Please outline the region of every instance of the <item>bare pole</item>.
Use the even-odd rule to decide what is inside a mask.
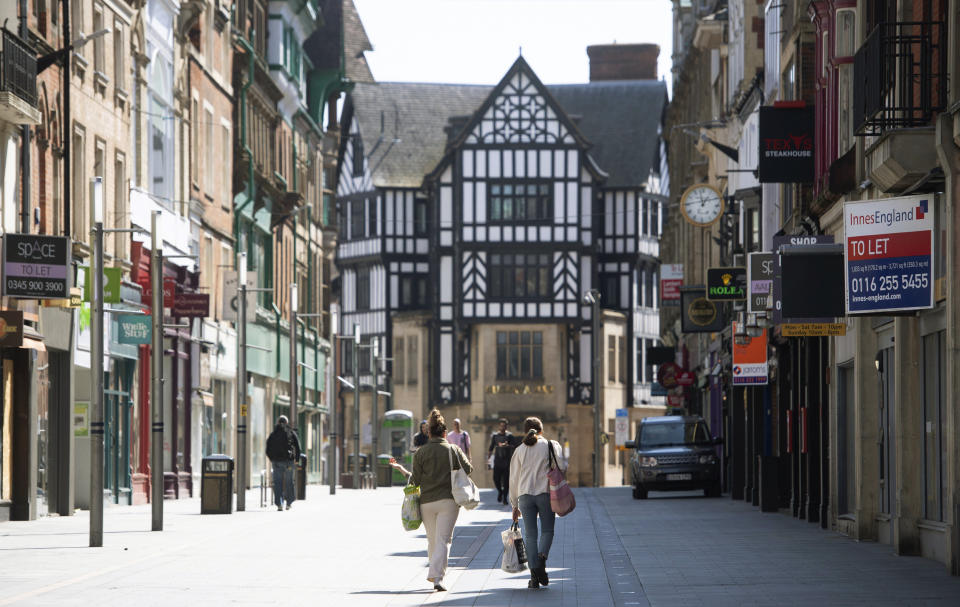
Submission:
[[[371,392],[372,400],[371,423],[371,435],[372,440],[371,451],[371,467],[373,471],[372,488],[377,489],[377,480],[376,476],[377,468],[377,448],[378,442],[377,438],[378,398],[379,345],[379,339],[375,336],[371,338],[371,358],[372,388]]]
[[[247,260],[245,251],[237,254],[238,272],[238,287],[239,299],[237,324],[238,340],[238,360],[237,383],[237,412],[238,418],[236,443],[236,503],[237,511],[245,511],[245,490],[246,481],[249,476],[247,469],[247,419],[248,407],[247,403],[246,358],[247,343],[246,334],[247,294]]]
[[[353,489],[360,489],[360,424],[359,420],[360,410],[359,356],[360,342],[360,329],[359,324],[354,324],[354,342],[352,350],[352,356],[354,383],[354,408],[353,423],[354,429],[353,433],[354,445]]]
[[[104,339],[103,246],[103,186],[102,177],[93,177],[91,181],[92,196],[91,215],[92,234],[91,295],[91,341],[90,345],[91,357],[92,392],[91,397],[91,444],[90,515],[89,543],[90,547],[101,547],[103,543],[103,484],[104,412],[103,407],[104,395],[103,372]]]
[[[163,531],[163,442],[164,435],[163,394],[163,304],[162,253],[159,245],[158,222],[161,211],[154,211],[151,215],[151,283],[152,287],[151,308],[152,341],[151,356],[151,415],[152,419],[151,434],[151,493],[152,531]]]
[[[294,281],[290,286],[290,332],[289,336],[290,358],[289,362],[290,374],[289,384],[290,392],[290,426],[293,432],[298,435],[297,418],[298,377],[299,367],[297,355],[297,333],[296,329],[298,305],[298,286]],[[300,461],[295,461],[293,468],[293,485],[296,497],[298,474],[297,467]]]
[[[339,399],[336,395],[339,390],[337,375],[339,368],[336,363],[339,359],[338,325],[339,321],[337,311],[334,307],[332,311],[331,326],[331,343],[333,363],[327,365],[328,371],[327,393],[329,406],[330,450],[328,455],[330,470],[330,495],[335,495],[339,473],[337,441],[338,436],[337,427],[338,420],[336,413],[337,403]]]

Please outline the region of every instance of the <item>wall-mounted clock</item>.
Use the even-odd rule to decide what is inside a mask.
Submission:
[[[681,196],[680,205],[681,212],[686,220],[693,225],[700,227],[706,227],[711,225],[719,219],[724,210],[724,199],[718,190],[708,184],[696,184],[687,188]]]

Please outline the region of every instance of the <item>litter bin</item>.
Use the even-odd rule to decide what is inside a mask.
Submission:
[[[307,456],[305,453],[301,453],[297,461],[296,474],[296,500],[305,500],[307,479]]]
[[[231,456],[220,454],[214,454],[203,458],[202,463],[201,486],[201,514],[231,514],[233,509],[233,483],[234,461]]]
[[[388,454],[380,454],[377,458],[377,486],[382,487],[389,487],[392,485],[393,469],[389,466],[389,461],[392,456]]]

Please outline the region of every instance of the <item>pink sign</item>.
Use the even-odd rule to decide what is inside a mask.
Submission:
[[[662,305],[679,305],[680,301],[680,289],[683,284],[683,264],[661,264],[661,301]]]

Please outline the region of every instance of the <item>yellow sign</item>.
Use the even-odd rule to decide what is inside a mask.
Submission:
[[[79,308],[83,303],[83,289],[79,287],[70,287],[70,303],[69,307],[74,308]]]
[[[554,386],[543,384],[539,385],[524,384],[520,385],[487,385],[485,392],[488,394],[513,394],[517,395],[534,394],[552,394],[554,390]]]
[[[241,404],[240,407],[240,416],[243,417],[247,417],[248,413],[248,408],[247,404]]]
[[[781,334],[785,337],[808,337],[831,336],[844,336],[846,333],[846,327],[845,323],[786,323],[781,325]]]

